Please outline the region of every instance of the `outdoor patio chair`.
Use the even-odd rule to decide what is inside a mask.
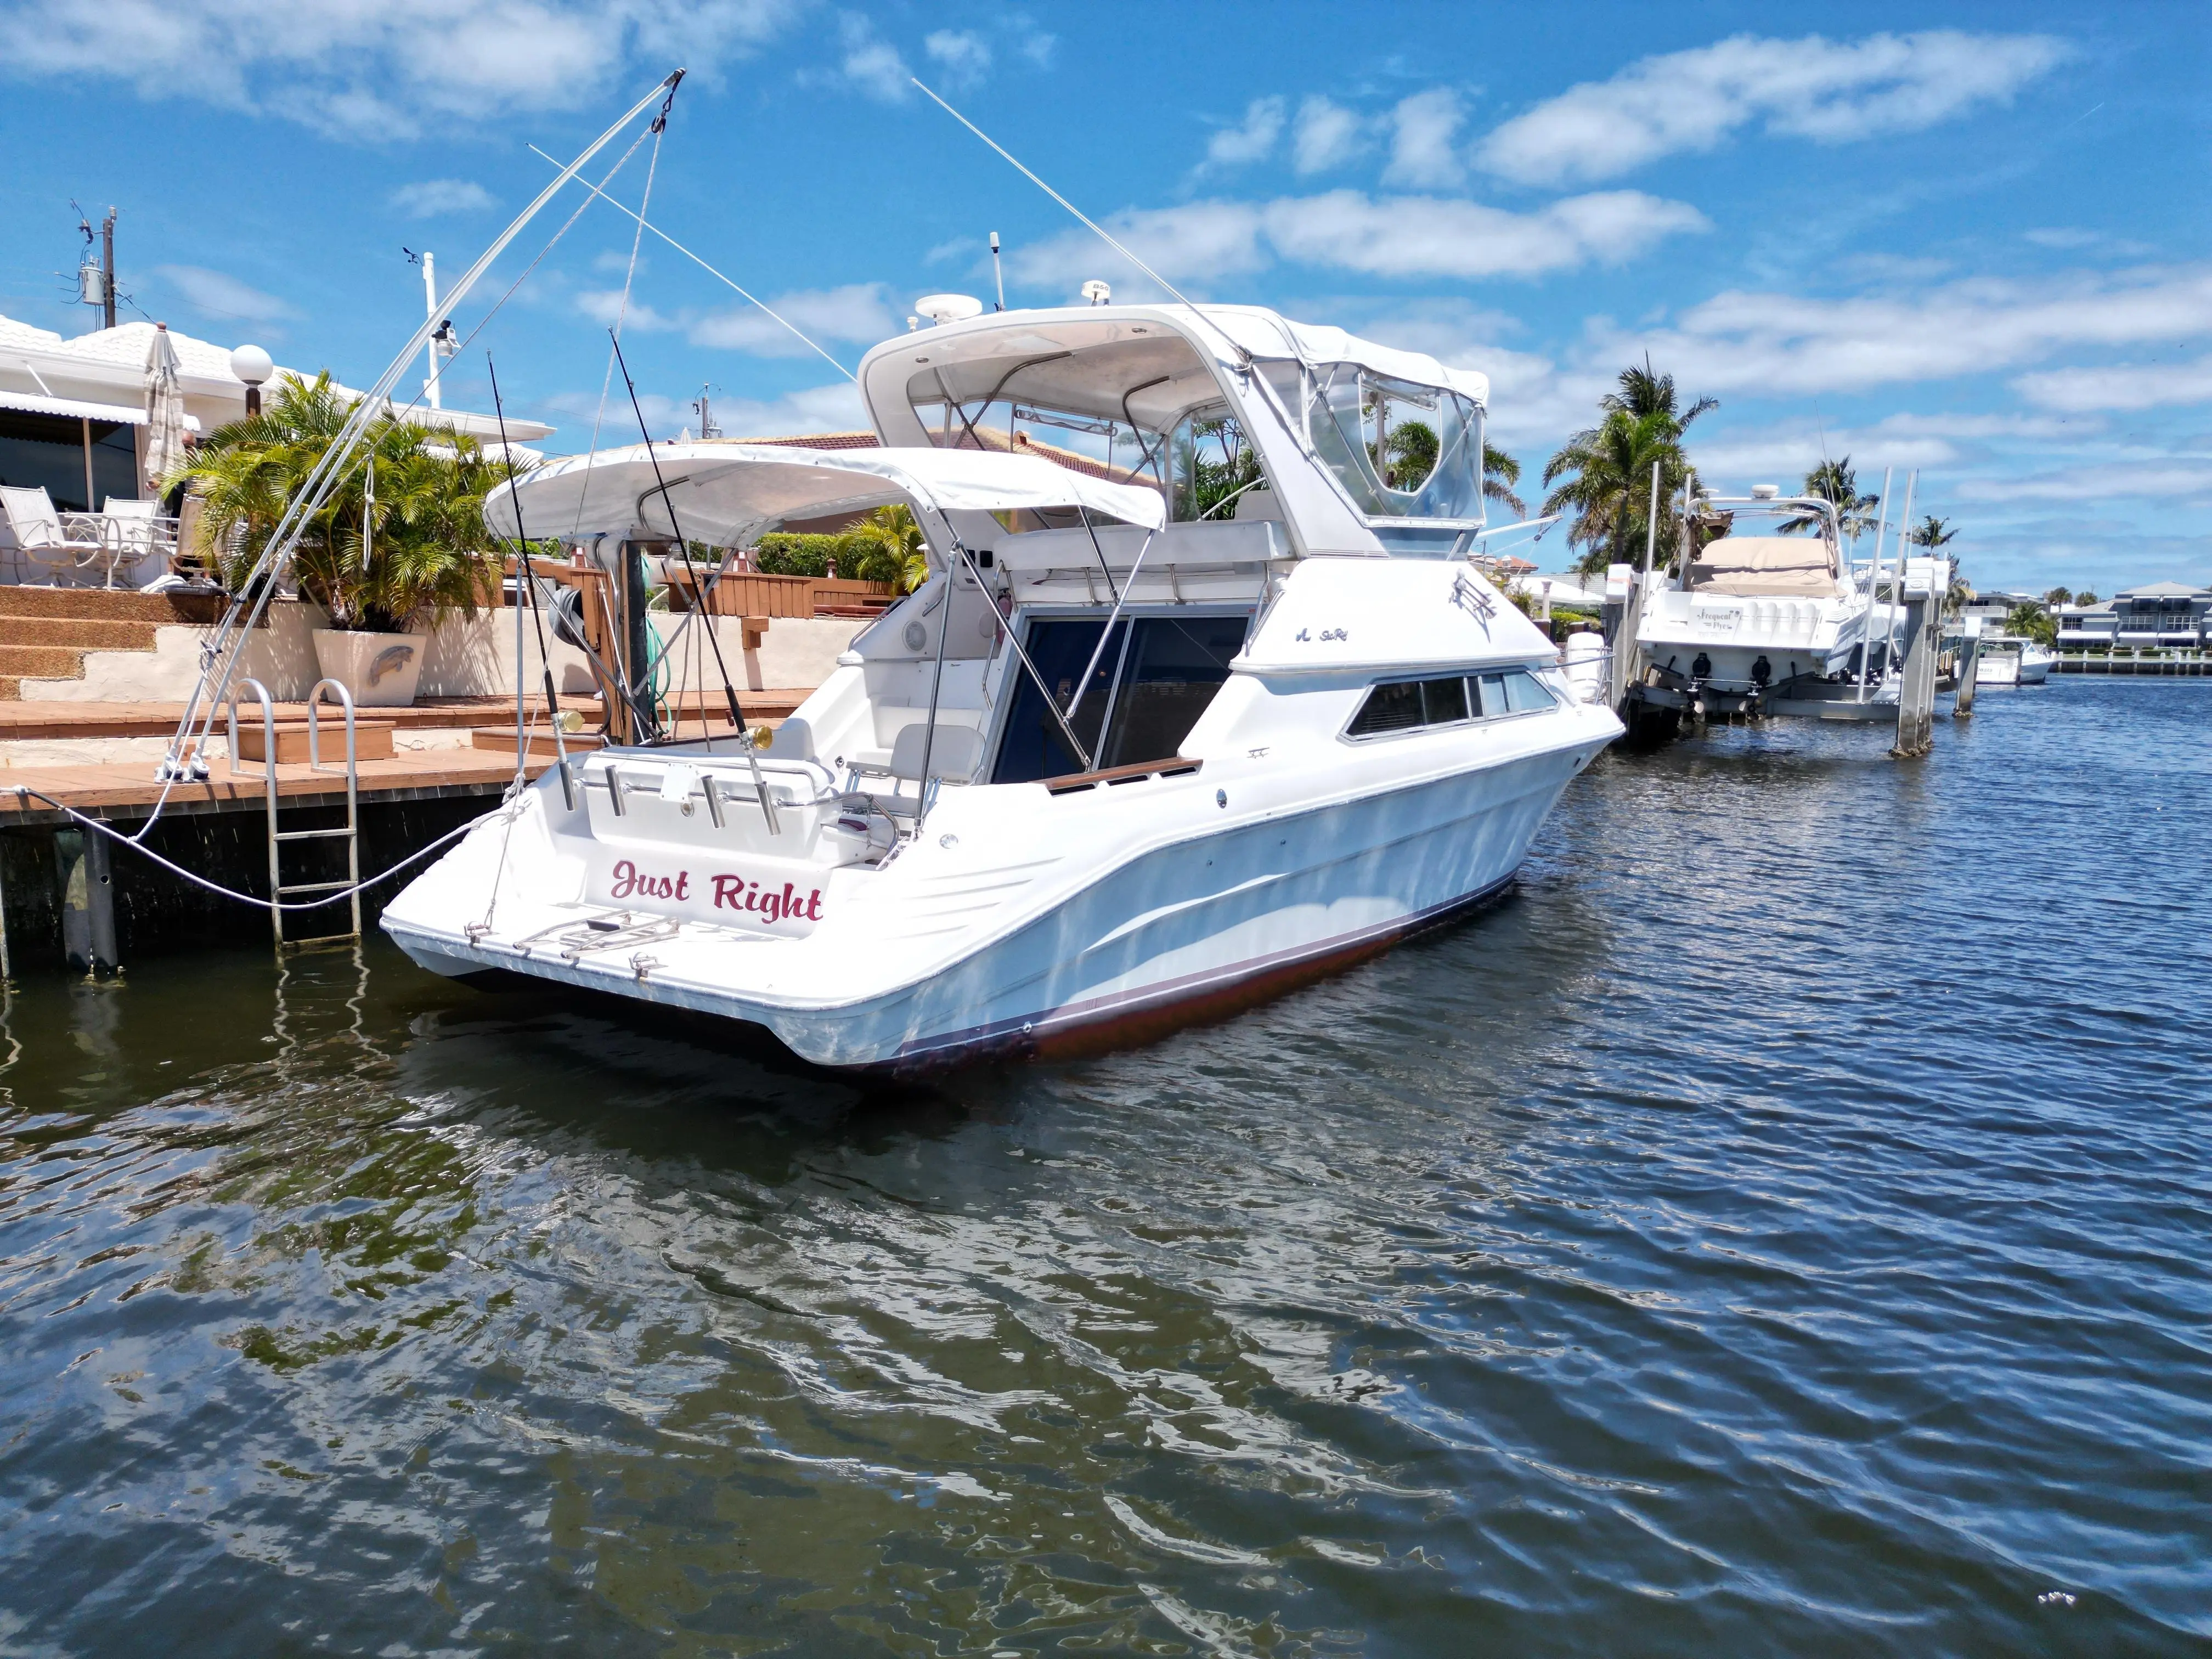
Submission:
[[[58,512],[46,489],[0,487],[0,507],[20,551],[31,564],[46,567],[57,586],[64,570],[72,573],[108,557],[97,515]]]
[[[127,572],[134,586],[168,570],[174,551],[178,520],[160,514],[158,501],[108,497],[103,504],[104,538],[108,546],[107,571],[110,586],[118,570]]]

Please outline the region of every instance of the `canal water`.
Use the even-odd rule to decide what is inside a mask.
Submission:
[[[2212,1126],[2211,685],[2076,680],[1984,698],[1923,763],[1893,763],[1864,730],[1724,731],[1648,757],[1607,757],[1571,789],[1510,899],[1477,920],[1233,1022],[1088,1063],[981,1070],[919,1089],[858,1091],[702,1032],[447,987],[382,946],[273,968],[262,952],[149,961],[101,989],[39,976],[9,1004],[0,1090],[0,1653],[1043,1654],[2203,1653],[2212,1642]]]

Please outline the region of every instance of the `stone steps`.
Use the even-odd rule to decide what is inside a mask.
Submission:
[[[52,617],[22,617],[0,613],[0,647],[58,647],[82,650],[155,650],[157,641],[157,622]]]
[[[147,594],[127,590],[52,587],[0,584],[0,702],[20,700],[24,679],[81,679],[86,653],[96,650],[154,651],[159,629],[164,625],[212,624],[220,619],[226,602],[220,595],[196,593]]]

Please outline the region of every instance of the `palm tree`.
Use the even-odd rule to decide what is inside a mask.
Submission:
[[[2074,597],[2069,589],[2063,586],[2057,586],[2049,591],[2045,596],[2045,604],[2049,606],[2060,606],[2072,603]]]
[[[1802,495],[1833,502],[1844,538],[1854,540],[1874,525],[1875,510],[1881,506],[1879,496],[1859,492],[1848,454],[1837,461],[1822,461],[1806,475]],[[1786,520],[1779,528],[1785,533],[1825,527],[1826,515],[1807,514]]]
[[[1542,482],[1548,486],[1570,473],[1575,477],[1550,493],[1539,510],[1545,515],[1571,509],[1577,516],[1569,532],[1570,544],[1587,549],[1578,569],[1591,574],[1610,562],[1640,562],[1650,509],[1651,465],[1660,464],[1662,498],[1670,499],[1697,477],[1680,445],[1683,433],[1698,416],[1719,405],[1714,398],[1702,398],[1683,410],[1673,376],[1658,374],[1648,357],[1643,366],[1626,368],[1618,378],[1619,390],[1601,398],[1601,424],[1575,434],[1546,466]],[[1657,532],[1657,560],[1663,568],[1677,557],[1680,536],[1677,514],[1663,513]]]
[[[1621,412],[1638,418],[1654,414],[1663,414],[1674,422],[1678,436],[1700,415],[1719,407],[1718,399],[1710,397],[1701,398],[1686,411],[1678,411],[1676,386],[1673,376],[1656,374],[1647,353],[1646,362],[1640,368],[1632,366],[1619,375],[1620,392],[1603,395],[1600,407],[1607,413]]]
[[[1954,539],[1959,532],[1950,526],[1950,521],[1931,514],[1907,532],[1906,540],[1932,550]]]
[[[1543,501],[1541,514],[1574,513],[1568,544],[1587,550],[1577,568],[1589,575],[1613,562],[1639,562],[1645,545],[1654,465],[1658,465],[1662,502],[1672,500],[1694,476],[1679,443],[1680,424],[1662,410],[1636,417],[1625,409],[1613,409],[1599,427],[1575,435],[1547,464],[1542,481],[1548,486],[1565,477]],[[1657,557],[1662,567],[1674,561],[1679,539],[1677,516],[1662,509],[1657,538]]]
[[[1516,459],[1485,441],[1483,453],[1483,493],[1485,497],[1510,507],[1516,515],[1525,519],[1528,513],[1527,505],[1510,487],[1519,483],[1522,469]]]
[[[400,633],[425,612],[473,612],[490,573],[489,561],[499,544],[483,520],[483,503],[491,489],[524,469],[506,459],[494,459],[469,434],[385,415],[369,425],[361,447],[296,544],[293,570],[302,593],[325,609],[336,629]],[[192,485],[204,498],[202,531],[234,590],[246,583],[294,497],[335,441],[352,411],[325,372],[311,383],[287,377],[260,412],[210,434],[163,483]]]
[[[865,515],[847,535],[860,546],[854,573],[860,580],[890,581],[901,593],[913,592],[927,579],[928,571],[923,535],[909,507],[902,504],[882,507]]]

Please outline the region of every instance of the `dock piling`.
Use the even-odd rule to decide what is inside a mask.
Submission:
[[[63,896],[62,926],[64,959],[72,970],[97,980],[118,974],[112,869],[107,837],[98,833],[72,829],[58,832],[56,838]]]

